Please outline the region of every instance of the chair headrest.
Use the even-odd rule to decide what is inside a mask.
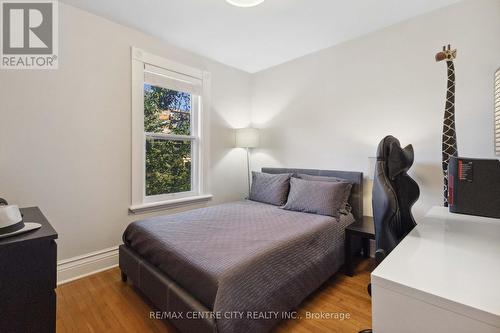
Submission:
[[[397,176],[402,173],[408,171],[413,164],[414,160],[414,153],[412,145],[409,145],[402,149],[398,139],[392,136],[386,136],[380,143],[378,147],[377,156],[377,161],[384,161],[387,169],[386,170],[388,177],[392,180]]]

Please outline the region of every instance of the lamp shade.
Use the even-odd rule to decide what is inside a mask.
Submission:
[[[258,129],[254,128],[243,128],[239,129],[236,129],[235,132],[236,145],[234,145],[238,148],[254,148],[258,146],[259,144],[259,133]]]

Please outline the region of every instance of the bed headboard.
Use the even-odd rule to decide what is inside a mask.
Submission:
[[[336,177],[345,179],[351,182],[353,186],[349,203],[352,207],[352,213],[358,221],[363,215],[363,173],[361,172],[328,170],[306,169],[280,168],[262,168],[262,172],[267,173],[275,174],[282,173],[290,173],[299,174],[299,173],[311,175]]]

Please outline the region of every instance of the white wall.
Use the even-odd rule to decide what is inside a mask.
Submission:
[[[212,75],[212,103],[210,133],[210,162],[209,179],[215,203],[242,198],[246,190],[246,175],[245,154],[243,150],[232,149],[234,138],[230,128],[247,126],[249,122],[250,75],[178,49],[146,35],[61,3],[60,8],[60,69],[51,71],[0,71],[0,196],[22,206],[39,206],[59,233],[59,259],[64,259],[121,244],[121,235],[129,222],[146,216],[128,216],[131,192],[131,71],[130,47],[135,46],[175,61],[210,71]]]
[[[256,74],[253,78],[252,119],[255,126],[263,128],[262,149],[253,153],[254,170],[264,165],[368,171],[368,156],[374,156],[378,142],[388,133],[398,137],[403,145],[413,143],[416,159],[412,174],[421,187],[421,197],[414,210],[419,216],[431,206],[442,204],[441,147],[441,136],[446,84],[446,64],[434,62],[434,56],[446,42],[458,49],[457,70],[456,113],[459,152],[461,156],[494,158],[493,135],[493,73],[500,65],[500,0],[469,0],[416,18]],[[366,188],[365,213],[371,215],[370,187]]]

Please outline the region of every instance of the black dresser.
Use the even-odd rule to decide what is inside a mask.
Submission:
[[[0,240],[0,332],[24,333],[33,332],[55,332],[56,327],[56,275],[57,245],[55,241],[58,235],[41,212],[37,207],[21,209],[24,222],[35,222],[43,225],[40,229]]]

